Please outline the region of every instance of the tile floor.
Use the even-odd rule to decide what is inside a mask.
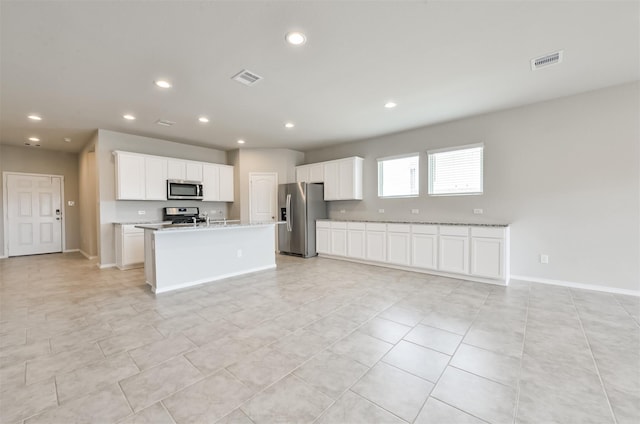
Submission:
[[[640,423],[640,299],[550,286],[514,282],[507,288],[319,258],[307,260],[279,256],[277,270],[240,277],[155,297],[144,283],[142,270],[101,270],[77,254],[58,254],[0,260],[0,423],[287,423]]]

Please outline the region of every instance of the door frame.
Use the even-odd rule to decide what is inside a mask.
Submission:
[[[252,177],[267,175],[270,176],[275,176],[275,187],[273,200],[274,200],[275,209],[274,222],[278,222],[278,188],[279,184],[278,177],[278,172],[250,172],[249,175],[249,219],[250,223],[253,221],[252,216],[252,206],[251,202],[252,196]]]
[[[8,235],[9,226],[8,217],[8,176],[11,175],[27,176],[42,177],[55,177],[60,178],[60,195],[62,216],[61,223],[61,245],[62,253],[66,252],[66,217],[65,202],[64,187],[65,183],[64,179],[64,175],[50,174],[27,173],[23,172],[3,171],[2,174],[3,202],[3,222],[4,254],[1,258],[5,258],[9,257],[9,245],[10,241]]]

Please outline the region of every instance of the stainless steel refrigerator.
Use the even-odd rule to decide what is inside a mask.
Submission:
[[[278,204],[279,218],[286,223],[278,226],[278,245],[280,253],[306,257],[317,256],[316,247],[316,219],[328,218],[326,202],[324,200],[324,189],[323,184],[305,183],[280,184],[278,191]]]

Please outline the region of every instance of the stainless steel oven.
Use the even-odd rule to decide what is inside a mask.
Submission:
[[[167,199],[172,200],[176,199],[181,200],[203,200],[203,184],[197,181],[177,180],[167,180]]]

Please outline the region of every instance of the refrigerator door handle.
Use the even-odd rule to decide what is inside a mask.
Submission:
[[[291,203],[291,194],[287,194],[286,203],[286,211],[287,221],[286,219],[287,227],[288,231],[291,232],[292,231],[291,222],[291,207],[290,209]]]

